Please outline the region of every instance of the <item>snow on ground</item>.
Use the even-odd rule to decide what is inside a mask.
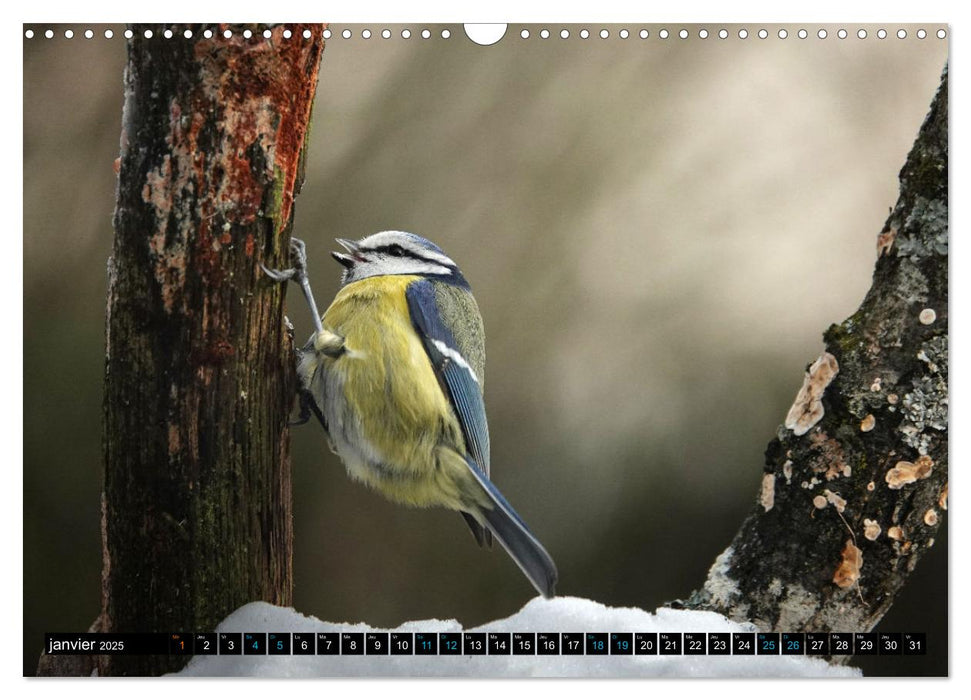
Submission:
[[[502,677],[763,677],[779,678],[860,676],[858,669],[829,665],[823,660],[802,656],[668,656],[662,655],[614,656],[515,656],[396,656],[392,655],[370,656],[194,656],[179,676],[241,676],[314,678],[318,677],[457,677],[495,678]],[[510,617],[465,630],[456,620],[427,620],[407,622],[393,629],[375,628],[362,623],[330,623],[263,602],[250,603],[236,610],[217,627],[217,632],[528,632],[753,632],[754,627],[733,622],[715,613],[661,608],[654,614],[635,608],[613,608],[582,598],[560,597],[547,600],[537,597]]]

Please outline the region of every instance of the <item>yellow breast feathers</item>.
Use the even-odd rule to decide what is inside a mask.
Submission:
[[[458,421],[438,381],[423,345],[412,324],[405,294],[408,285],[420,277],[396,275],[369,278],[348,285],[341,290],[323,317],[323,327],[343,337],[345,352],[338,357],[319,356],[318,379],[325,383],[326,404],[323,408],[333,442],[352,474],[396,498],[424,506],[424,489],[420,482],[439,479],[434,473],[441,468],[442,448],[464,454],[466,449]],[[418,481],[404,493],[388,493],[389,481],[416,480]],[[345,398],[343,402],[330,400],[337,392]]]

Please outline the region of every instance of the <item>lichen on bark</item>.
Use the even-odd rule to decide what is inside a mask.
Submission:
[[[811,403],[780,428],[768,447],[758,500],[728,548],[715,560],[704,586],[679,604],[753,622],[761,629],[780,631],[868,631],[882,618],[942,524],[948,477],[948,311],[947,288],[948,248],[948,88],[946,67],[936,96],[900,174],[900,195],[876,240],[877,257],[872,285],[857,312],[824,332],[825,352],[832,356],[840,369],[820,395],[822,413],[817,419]],[[910,476],[892,484],[899,463],[914,466]],[[765,508],[766,480],[772,480],[772,508]]]

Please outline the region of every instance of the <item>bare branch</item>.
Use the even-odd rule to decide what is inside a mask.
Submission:
[[[947,275],[948,263],[948,92],[946,67],[941,85],[900,176],[900,197],[877,239],[877,259],[872,286],[856,314],[825,332],[826,351],[808,368],[803,385],[785,422],[767,449],[765,472],[758,501],[728,548],[715,560],[703,589],[695,592],[685,605],[755,622],[762,630],[792,631],[870,631],[883,616],[922,555],[932,546],[947,507],[948,335]]]

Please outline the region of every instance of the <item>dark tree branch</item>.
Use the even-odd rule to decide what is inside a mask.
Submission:
[[[856,314],[825,332],[826,351],[808,370],[804,385],[776,439],[769,444],[760,498],[729,547],[717,559],[704,586],[685,603],[689,607],[716,611],[734,619],[754,621],[764,631],[865,631],[873,628],[889,608],[921,556],[932,546],[947,507],[948,335],[947,271],[948,267],[948,93],[946,67],[941,85],[900,176],[900,197],[878,238],[876,264],[872,286]]]
[[[289,25],[294,37],[285,39],[279,26],[268,41],[254,25],[252,39],[243,38],[244,26],[220,26],[212,39],[203,38],[203,26],[135,26],[129,43],[113,255],[109,264],[104,451],[102,615],[96,627],[105,632],[185,632],[211,629],[232,610],[254,599],[288,606],[292,599],[292,525],[288,417],[295,386],[293,351],[282,317],[283,285],[266,283],[258,264],[285,267],[294,196],[302,179],[301,162],[323,47],[320,26],[312,26],[312,39],[302,38],[303,25]],[[167,656],[105,656],[97,661],[101,675],[152,675],[177,669],[185,661]],[[170,41],[160,35],[166,27],[177,36]]]

